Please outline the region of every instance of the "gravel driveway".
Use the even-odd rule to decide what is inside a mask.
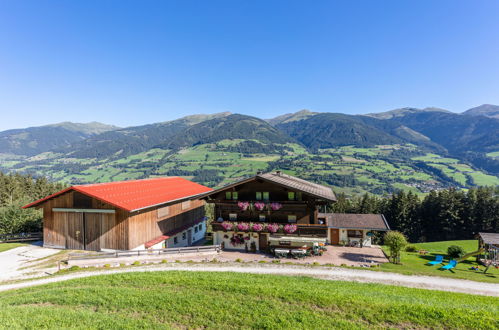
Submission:
[[[35,243],[5,251],[0,253],[0,282],[2,281],[19,279],[24,276],[29,272],[33,272],[33,269],[19,269],[21,268],[33,265],[35,260],[47,257],[59,252],[60,250],[41,247],[41,242],[35,242]]]
[[[129,268],[77,273],[5,285],[0,286],[0,291],[28,287],[43,284],[63,281],[78,278],[109,274],[135,272],[168,271],[209,271],[285,275],[314,277],[329,280],[339,280],[386,284],[424,289],[448,291],[491,296],[499,296],[499,284],[488,283],[429,276],[413,276],[384,272],[332,267],[308,267],[285,265],[256,265],[242,264],[238,265],[230,264],[189,264],[171,263],[137,268]]]

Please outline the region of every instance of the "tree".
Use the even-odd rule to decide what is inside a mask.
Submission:
[[[400,252],[408,243],[405,235],[400,232],[396,231],[390,231],[385,234],[384,239],[384,244],[388,246],[390,250],[390,256],[391,262],[396,264],[400,263]]]

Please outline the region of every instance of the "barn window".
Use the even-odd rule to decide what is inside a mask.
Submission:
[[[174,244],[178,244],[178,237],[174,237]]]
[[[235,221],[236,219],[237,221],[237,213],[230,213],[229,216],[229,220]]]
[[[268,201],[269,199],[269,192],[263,192],[262,195],[263,195],[263,199],[264,201]]]
[[[266,220],[266,216],[264,214],[260,214],[259,217],[259,221],[265,221]]]
[[[163,218],[169,215],[169,207],[167,206],[168,207],[163,207],[158,209],[157,212],[157,217],[158,219]]]
[[[288,200],[292,201],[295,200],[295,192],[291,191],[289,191],[288,194]]]
[[[297,219],[296,215],[288,215],[288,222],[293,223],[294,223],[298,220]]]
[[[186,232],[183,232],[182,235],[182,240],[185,240],[186,238]]]
[[[189,199],[188,201],[186,201],[182,202],[181,207],[182,211],[183,210],[190,208],[191,203]]]
[[[256,192],[255,199],[258,200],[262,200],[262,192]]]
[[[199,230],[197,226],[194,228],[194,232],[197,233]]]

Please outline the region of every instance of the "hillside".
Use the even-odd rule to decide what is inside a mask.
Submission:
[[[492,118],[499,119],[499,106],[495,105],[487,104],[483,104],[483,105],[473,108],[470,109],[464,112],[463,111],[463,115],[478,116],[484,116]]]
[[[118,127],[95,122],[87,123],[78,123],[65,122],[57,124],[19,129],[14,129],[0,132],[0,153],[30,156],[55,149],[69,146],[76,142],[84,140],[94,135],[117,129]]]
[[[353,194],[368,192],[381,194],[401,189],[421,193],[434,189],[453,187],[465,188],[480,185],[499,185],[498,120],[479,116],[467,116],[434,109],[418,111],[412,108],[383,119],[367,116],[301,111],[265,121],[254,117],[226,112],[210,115],[194,115],[171,121],[108,131],[48,151],[26,156],[0,153],[0,170],[39,174],[68,183],[84,183],[143,178],[154,176],[179,175],[212,187],[220,186],[251,175],[259,171],[281,170],[312,180],[333,186],[335,191]]]

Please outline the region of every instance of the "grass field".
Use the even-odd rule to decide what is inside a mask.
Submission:
[[[0,243],[0,252],[2,252],[15,248],[27,245],[23,243]]]
[[[478,244],[476,240],[461,240],[459,241],[449,241],[413,244],[419,249],[428,251],[427,255],[423,256],[416,252],[402,252],[401,259],[401,265],[387,263],[381,265],[381,270],[390,271],[411,275],[421,275],[440,276],[486,282],[499,283],[499,271],[491,266],[487,273],[483,274],[484,267],[480,265],[481,271],[476,271],[470,270],[470,266],[478,266],[473,257],[458,264],[454,270],[439,270],[440,266],[428,266],[427,262],[435,259],[435,256],[439,254],[444,255],[445,265],[449,259],[446,255],[448,246],[453,245],[461,246],[468,253],[477,250]],[[389,253],[388,247],[382,247],[388,255]]]
[[[84,328],[199,328],[224,329],[257,328],[261,329],[278,328],[296,329],[303,328],[325,329],[338,328],[346,329],[399,328],[453,328],[496,329],[499,325],[497,317],[499,306],[497,298],[374,284],[361,284],[352,282],[330,281],[301,277],[225,273],[183,272],[155,272],[151,273],[133,273],[99,276],[0,293],[0,323],[3,328]]]

